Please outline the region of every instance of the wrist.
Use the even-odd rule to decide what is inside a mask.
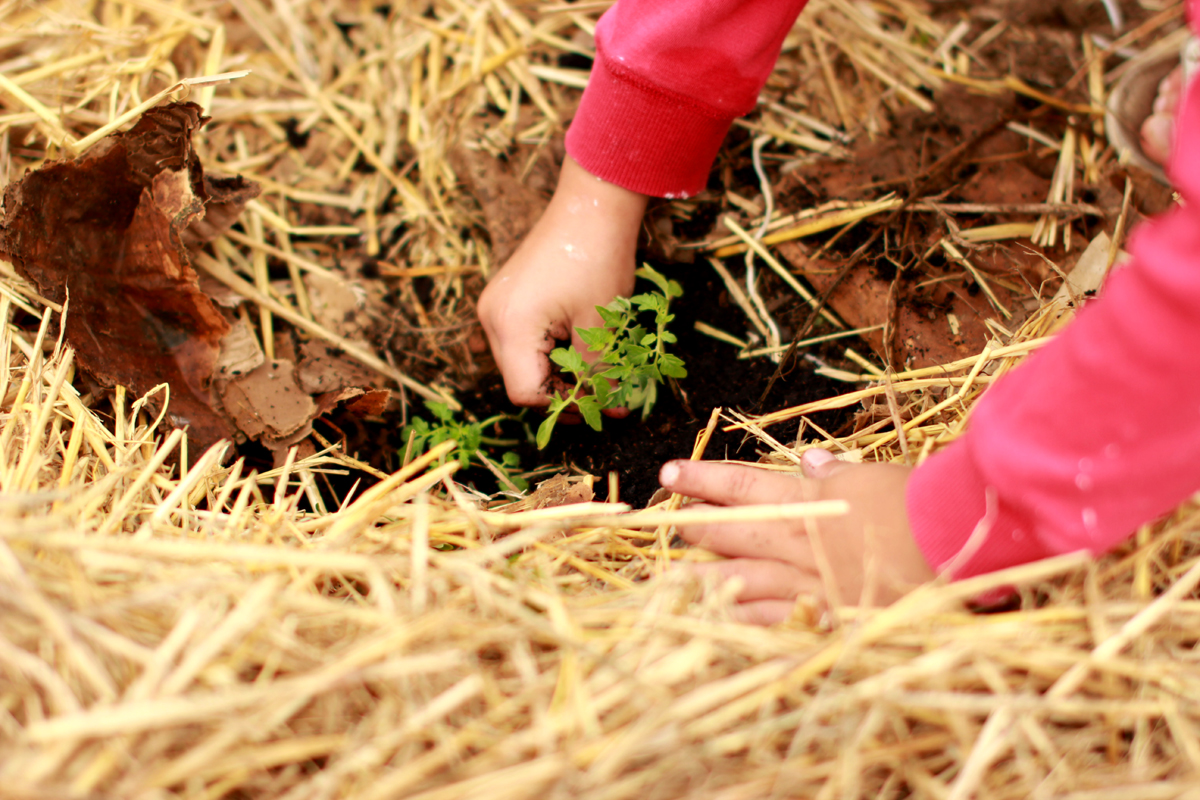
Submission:
[[[648,203],[648,196],[604,180],[590,173],[569,155],[564,160],[552,204],[559,207],[569,215],[607,221],[622,227],[632,227],[636,235]]]

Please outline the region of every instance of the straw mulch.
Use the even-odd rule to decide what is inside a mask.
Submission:
[[[1073,556],[959,584],[924,587],[886,611],[799,609],[792,626],[766,631],[731,622],[729,588],[700,585],[669,566],[692,555],[667,548],[670,526],[692,512],[671,505],[639,512],[601,502],[509,513],[481,507],[434,452],[334,506],[321,490],[329,473],[357,473],[362,464],[334,447],[255,474],[223,446],[193,454],[148,398],[88,390],[57,332],[62,310],[47,307],[10,271],[0,282],[0,704],[0,796],[19,798],[762,798],[1194,798],[1200,775],[1200,674],[1193,652],[1200,626],[1200,515],[1189,504],[1098,563]],[[186,77],[253,69],[230,84],[192,89],[220,123],[203,142],[208,166],[249,173],[269,188],[236,240],[214,248],[215,257],[253,279],[257,252],[271,239],[300,266],[330,258],[329,238],[306,239],[304,226],[354,226],[372,255],[438,276],[436,292],[422,301],[426,329],[460,329],[473,277],[490,268],[489,254],[444,154],[451,137],[488,101],[508,116],[473,143],[485,151],[521,139],[548,144],[582,75],[554,65],[554,53],[589,47],[585,34],[606,3],[526,4],[443,2],[374,11],[369,4],[126,1],[4,3],[0,164],[9,180],[47,156],[72,155],[90,132],[131,121],[139,104]],[[791,39],[780,75],[825,63],[839,40],[872,79],[812,100],[834,122],[927,83],[951,32],[899,3],[886,31],[847,4],[832,1],[812,8]],[[958,434],[980,391],[1066,321],[1051,305],[976,358],[830,402],[884,401],[905,428],[841,442],[868,458],[917,460]],[[966,602],[1002,584],[1020,588],[1022,611],[970,614]],[[324,141],[325,160],[297,165],[287,152],[287,119]],[[427,337],[430,362],[468,353],[465,333]],[[776,462],[792,462],[800,449],[763,442]],[[763,507],[762,515],[807,515],[829,508]],[[756,121],[806,143],[792,123]],[[871,68],[891,50],[905,54],[885,72]],[[275,296],[302,307],[293,288],[275,286]]]

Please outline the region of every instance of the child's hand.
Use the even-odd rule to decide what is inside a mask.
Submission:
[[[678,531],[685,540],[730,559],[698,567],[726,578],[741,576],[745,584],[738,597],[740,618],[748,623],[771,624],[787,620],[799,596],[810,595],[828,604],[827,591],[836,591],[843,605],[887,605],[913,588],[936,577],[912,538],[905,507],[905,489],[910,469],[896,465],[841,463],[824,450],[809,450],[803,461],[806,478],[735,465],[685,461],[669,461],[661,470],[660,481],[664,488],[718,505],[765,504],[840,499],[850,502],[849,515],[812,521],[836,586],[825,586],[805,521],[692,525]]]
[[[548,355],[557,340],[570,340],[586,358],[589,353],[574,328],[603,325],[594,307],[605,305],[619,294],[628,295],[634,287],[636,241],[648,198],[595,178],[568,157],[563,165],[556,191],[544,214],[507,263],[494,275],[480,297],[477,311],[512,402],[524,406],[548,405],[547,385],[550,374]]]
[[[1175,119],[1184,89],[1184,71],[1182,65],[1176,68],[1161,81],[1151,113],[1143,123],[1140,131],[1142,148],[1145,155],[1157,164],[1166,165],[1170,157]]]

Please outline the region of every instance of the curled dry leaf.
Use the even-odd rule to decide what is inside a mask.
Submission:
[[[191,135],[208,121],[195,103],[169,104],[148,111],[130,131],[112,135],[77,160],[52,162],[6,188],[0,253],[45,296],[58,303],[69,301],[65,336],[77,352],[79,363],[104,386],[124,385],[139,396],[164,381],[171,386],[169,417],[176,427],[187,426],[194,441],[203,447],[235,433],[230,422],[215,408],[210,386],[222,339],[231,330],[227,320],[202,291],[188,258],[186,244],[204,242],[230,225],[246,202],[259,193],[256,185],[238,178],[214,180],[206,177],[191,144]]]
[[[284,359],[264,363],[249,373],[235,379],[222,387],[222,397],[226,410],[236,420],[238,428],[254,439],[277,442],[287,440],[310,424],[317,414],[317,408],[311,396],[300,389],[296,382],[293,363]]]

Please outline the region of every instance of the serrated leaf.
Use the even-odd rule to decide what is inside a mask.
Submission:
[[[586,423],[595,431],[600,431],[602,426],[602,421],[599,402],[597,398],[589,395],[578,399],[577,406]]]
[[[472,456],[477,452],[482,444],[482,430],[480,426],[476,424],[471,424],[461,427],[458,437],[460,446]]]
[[[671,354],[663,354],[659,360],[658,365],[660,370],[663,375],[671,378],[681,379],[687,377],[687,371],[683,361],[678,357]]]
[[[453,418],[453,413],[447,404],[431,401],[426,401],[425,405],[435,417],[444,423],[452,422]]]
[[[637,294],[630,298],[631,302],[638,307],[639,310],[644,311],[662,308],[664,300],[661,295],[653,293]]]
[[[590,381],[593,392],[602,407],[607,407],[607,399],[612,390],[608,380],[602,375],[594,375]]]
[[[632,371],[632,367],[626,364],[614,366],[614,367],[602,373],[603,376],[612,380],[620,382],[628,379]]]
[[[653,346],[658,337],[652,333],[641,338],[640,345],[647,347]]]
[[[566,371],[577,374],[586,371],[586,364],[582,356],[573,346],[569,348],[556,348],[550,352],[550,359],[561,368]]]
[[[653,382],[661,382],[662,379],[658,369],[654,364],[646,364],[635,368],[634,372],[635,376]]]
[[[613,333],[606,328],[576,328],[576,331],[589,350],[596,351],[601,351],[613,338]]]
[[[662,290],[664,294],[669,293],[669,283],[666,277],[647,264],[645,264],[635,272],[637,276],[651,281]]]
[[[677,337],[672,333],[668,331],[663,331],[660,335],[660,339],[665,343],[669,344],[673,344],[677,342]]]
[[[625,315],[619,311],[604,307],[598,306],[596,308],[604,324],[607,328],[615,328],[619,327]]]

